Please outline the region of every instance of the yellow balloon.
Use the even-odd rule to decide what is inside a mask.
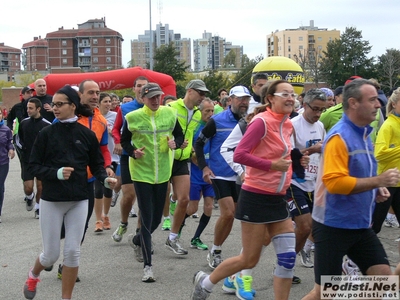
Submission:
[[[294,88],[295,93],[299,94],[303,92],[304,84],[305,81],[303,69],[293,60],[289,58],[280,56],[272,56],[264,59],[257,64],[253,69],[251,82],[253,83],[253,76],[258,73],[262,73],[267,74],[268,80],[275,79],[277,80],[282,79],[286,80],[291,83]]]

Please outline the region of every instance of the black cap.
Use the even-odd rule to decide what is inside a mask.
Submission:
[[[74,104],[75,104],[76,108],[78,108],[80,104],[80,98],[78,92],[70,86],[68,84],[57,91],[56,93],[66,95],[69,100]]]
[[[338,86],[334,91],[334,96],[337,96],[342,94],[343,92],[343,86]]]
[[[34,88],[30,87],[31,86],[27,86],[23,88],[22,87],[21,94],[25,94],[26,92],[31,90],[34,91]]]
[[[155,96],[164,94],[160,86],[156,83],[148,83],[142,87],[141,93],[141,97],[144,98],[144,97],[149,98],[151,98]]]

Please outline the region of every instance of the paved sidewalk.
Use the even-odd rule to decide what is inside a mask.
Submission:
[[[189,299],[193,287],[192,278],[196,271],[201,270],[210,272],[206,259],[207,251],[189,249],[189,255],[179,257],[163,247],[168,233],[161,231],[161,227],[154,233],[155,253],[153,260],[153,267],[157,282],[153,283],[142,283],[143,265],[135,260],[133,250],[128,244],[127,236],[136,229],[137,218],[130,218],[129,228],[121,243],[115,242],[110,238],[119,221],[119,200],[115,208],[111,208],[110,216],[112,229],[99,234],[94,232],[94,221],[93,217],[81,251],[81,260],[79,274],[81,281],[75,285],[73,298],[87,300],[109,300],[130,299],[147,300],[160,299],[164,300],[181,299]],[[22,289],[29,269],[41,250],[41,241],[39,221],[35,219],[33,211],[27,212],[24,204],[18,157],[11,161],[10,170],[6,183],[6,190],[0,234],[0,299],[12,300],[23,299]],[[253,286],[257,293],[256,299],[273,299],[272,280],[273,265],[276,259],[273,249],[270,245],[255,269]],[[62,254],[52,272],[42,272],[35,300],[61,299],[61,281],[57,279],[57,266],[62,260]],[[290,299],[298,300],[313,288],[313,269],[304,268],[298,259],[295,273],[302,279],[302,283],[292,287]],[[400,236],[400,230],[393,228],[383,228],[380,236],[393,266],[399,261],[396,238]],[[223,247],[223,258],[238,255],[241,248],[240,223],[235,220],[232,232]],[[188,248],[199,219],[189,218],[182,234],[182,240]],[[210,224],[201,238],[211,247],[213,239],[213,230],[219,211],[214,209]],[[224,294],[219,283],[209,299],[238,299],[233,295]],[[198,214],[201,215],[202,205]]]

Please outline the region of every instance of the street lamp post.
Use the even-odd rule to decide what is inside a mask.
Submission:
[[[149,60],[150,70],[153,70],[153,56],[152,39],[152,26],[151,9],[151,0],[149,0],[149,10],[150,28],[150,34],[149,51]]]
[[[352,65],[354,68],[354,75],[357,75],[356,70],[357,64],[358,66],[357,59],[358,58],[354,57],[352,59]]]

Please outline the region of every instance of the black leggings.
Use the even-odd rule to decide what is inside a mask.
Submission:
[[[387,201],[382,202],[380,203],[376,203],[375,209],[373,215],[373,221],[372,228],[377,235],[381,230],[382,226],[382,225],[386,217],[390,207],[391,205],[393,209],[398,220],[400,220],[400,187],[388,187],[389,193],[390,191],[390,196]]]
[[[152,266],[151,253],[151,235],[157,228],[161,222],[162,215],[167,192],[168,182],[157,184],[152,184],[134,181],[134,185],[137,196],[137,200],[140,213],[140,219],[141,225],[140,230],[134,238],[134,242],[139,241],[142,249],[144,262],[144,266]]]

